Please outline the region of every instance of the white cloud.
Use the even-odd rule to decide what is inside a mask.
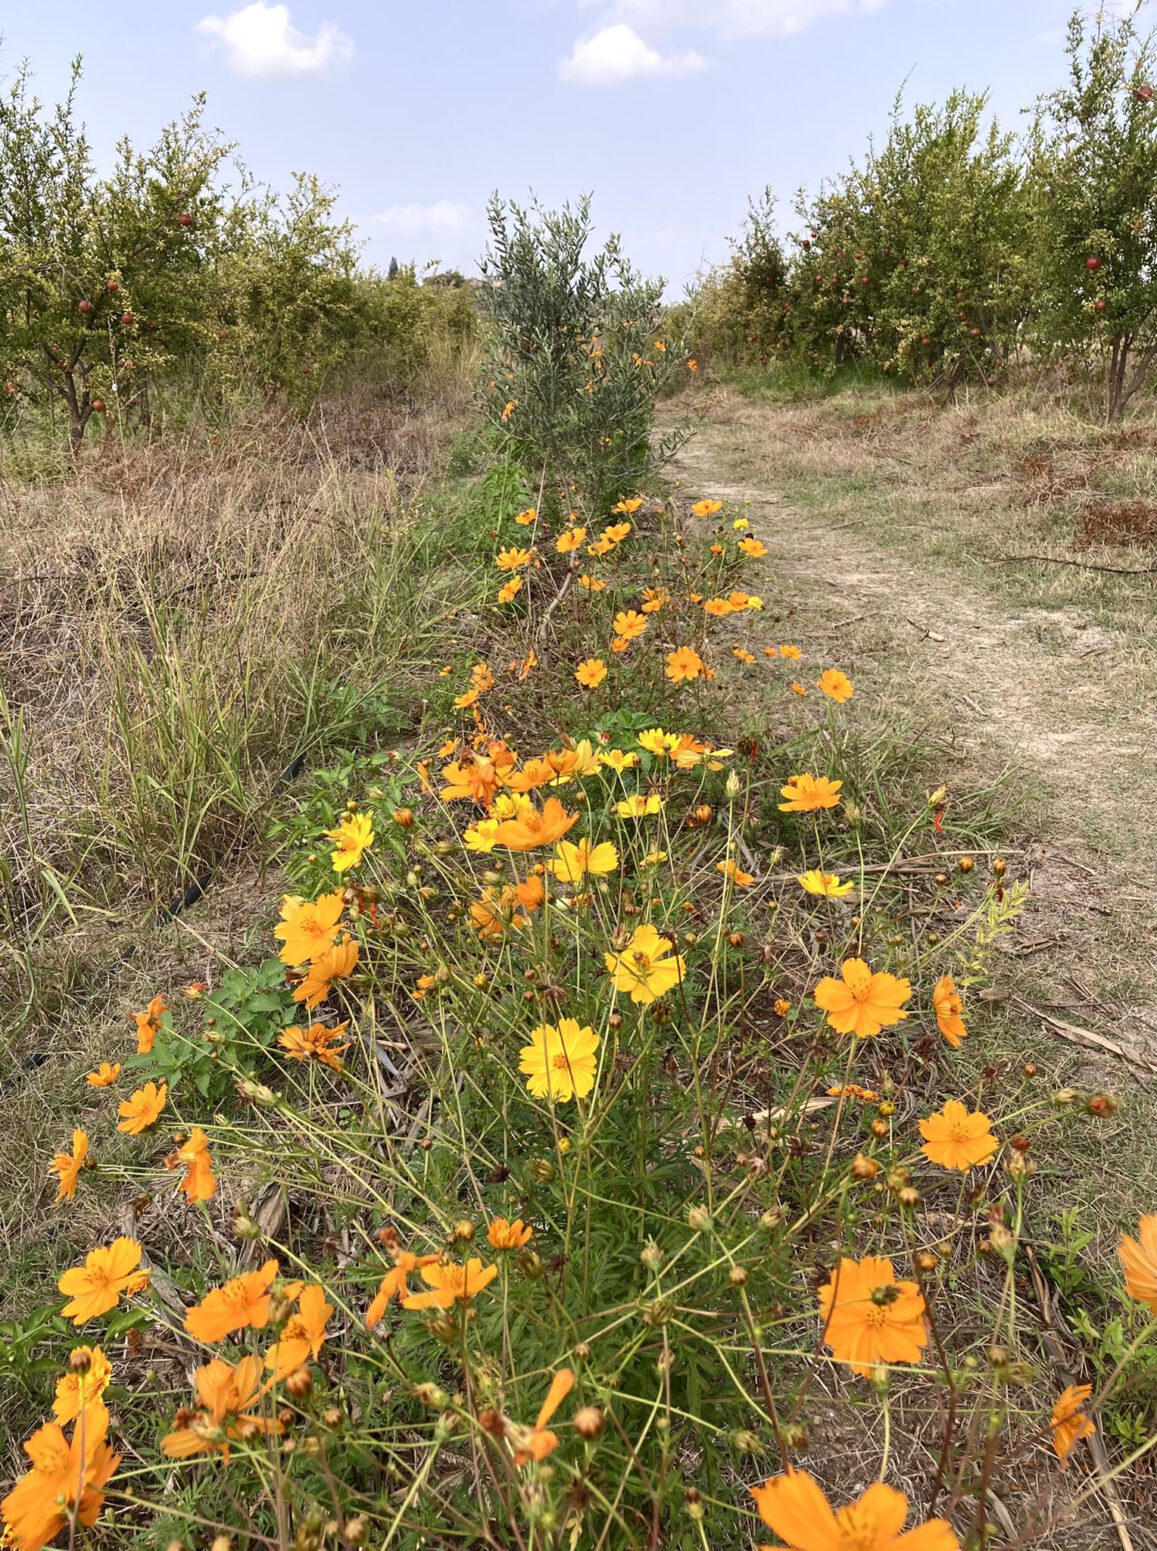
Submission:
[[[704,69],[707,62],[694,51],[679,55],[665,55],[648,45],[630,25],[622,22],[606,26],[589,38],[577,40],[570,57],[560,64],[560,73],[563,79],[587,86],[616,85],[639,77],[680,75]]]
[[[228,67],[239,75],[250,78],[262,78],[316,74],[348,61],[354,51],[352,41],[333,23],[322,23],[314,37],[309,37],[293,25],[288,7],[282,4],[267,4],[262,0],[255,1],[222,18],[215,15],[207,16],[197,24],[197,31],[223,50]]]
[[[871,15],[883,9],[889,0],[713,0],[709,6],[699,0],[616,0],[613,13],[629,21],[660,26],[683,26],[705,28],[731,39],[764,35],[792,35],[825,18]]]
[[[426,231],[460,229],[466,225],[470,214],[468,206],[445,200],[440,200],[429,205],[414,203],[392,206],[372,218],[377,223],[388,226],[408,235]]]

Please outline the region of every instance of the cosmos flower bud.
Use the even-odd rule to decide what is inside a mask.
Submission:
[[[709,1231],[712,1225],[710,1214],[702,1206],[692,1206],[688,1212],[688,1226],[696,1233]]]
[[[653,1272],[658,1270],[662,1263],[663,1258],[662,1249],[653,1241],[649,1241],[640,1254],[640,1260],[646,1269]]]
[[[738,775],[735,770],[731,770],[728,775],[725,785],[725,791],[728,798],[732,800],[738,796],[741,790],[741,783]]]
[[[593,1406],[584,1406],[573,1416],[573,1427],[580,1437],[587,1441],[593,1441],[602,1433],[605,1423],[604,1413],[598,1408]]]

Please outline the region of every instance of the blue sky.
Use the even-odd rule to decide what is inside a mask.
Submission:
[[[199,90],[208,93],[208,120],[234,139],[259,178],[282,187],[293,170],[312,171],[341,188],[341,211],[357,222],[369,262],[439,259],[473,273],[485,238],[485,203],[491,189],[521,199],[532,189],[548,204],[593,191],[599,228],[618,230],[638,267],[666,276],[674,293],[704,264],[724,258],[751,195],[771,183],[787,217],[794,190],[840,170],[885,125],[892,98],[906,76],[909,100],[939,100],[955,85],[991,89],[994,112],[1014,128],[1021,108],[1061,78],[1068,0],[440,0],[288,0],[124,0],[95,12],[90,0],[45,0],[4,10],[0,76],[28,56],[41,97],[58,95],[75,52],[86,58],[79,106],[102,162],[123,132],[144,143]]]

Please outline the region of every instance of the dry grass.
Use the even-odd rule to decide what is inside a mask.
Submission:
[[[394,691],[410,665],[427,657],[432,623],[453,594],[453,569],[414,565],[417,536],[410,515],[431,472],[443,465],[464,407],[461,400],[423,411],[374,409],[360,400],[301,427],[266,415],[219,434],[135,449],[105,443],[68,483],[6,489],[0,524],[0,920],[9,996],[31,1016],[61,1006],[90,971],[94,944],[131,936],[148,910],[261,840],[285,769],[339,744],[407,725],[409,702]]]

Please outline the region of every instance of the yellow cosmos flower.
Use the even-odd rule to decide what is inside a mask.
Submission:
[[[55,1418],[61,1425],[75,1420],[84,1412],[101,1401],[111,1379],[112,1370],[109,1360],[100,1347],[79,1346],[69,1353],[69,1371],[57,1380],[53,1408]]]
[[[664,800],[656,793],[642,794],[636,793],[615,803],[614,810],[616,816],[622,819],[635,819],[654,815],[662,811]]]
[[[619,773],[637,766],[639,762],[639,756],[633,752],[611,749],[599,753],[598,758],[600,765]]]
[[[573,1097],[585,1098],[594,1088],[597,1069],[596,1053],[600,1040],[589,1026],[581,1026],[574,1018],[563,1018],[558,1025],[542,1025],[532,1031],[529,1044],[520,1051],[520,1071],[526,1077],[529,1094],[538,1099],[550,1098],[553,1102],[566,1103]]]
[[[546,865],[556,878],[565,883],[578,883],[585,875],[602,876],[614,871],[618,864],[618,853],[614,845],[608,842],[592,845],[589,839],[583,838],[577,845],[565,840],[556,845],[555,858]]]
[[[853,890],[854,884],[850,881],[842,883],[837,875],[815,870],[809,870],[804,873],[796,876],[796,882],[807,892],[813,895],[834,899],[844,897]]]
[[[636,928],[630,943],[620,953],[608,952],[603,957],[615,991],[628,993],[633,1002],[645,1005],[664,995],[682,981],[686,964],[681,956],[672,954],[673,941],[660,936],[653,924],[647,923]]]
[[[723,509],[723,501],[706,498],[691,505],[690,510],[692,515],[701,518],[712,516]]]
[[[681,740],[679,735],[666,733],[661,727],[646,730],[639,735],[637,741],[642,748],[657,758],[665,758],[676,752],[680,746]]]
[[[367,813],[346,814],[337,827],[324,833],[326,838],[335,842],[335,848],[331,855],[331,860],[334,871],[339,873],[359,865],[365,851],[373,845],[375,839],[372,814]]]
[[[467,849],[478,854],[488,854],[493,851],[496,841],[496,834],[499,827],[500,819],[496,817],[490,817],[481,820],[474,825],[467,828],[463,837]]]

